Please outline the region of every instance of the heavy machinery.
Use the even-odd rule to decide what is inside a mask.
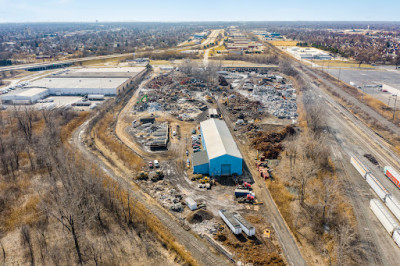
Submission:
[[[195,174],[191,179],[191,181],[194,181],[202,179],[202,175],[200,174]]]
[[[241,203],[253,203],[255,202],[255,198],[254,195],[248,194],[244,197],[242,197],[238,199],[238,202]]]
[[[155,182],[163,179],[164,178],[164,174],[162,170],[157,170],[155,174],[151,179],[151,181]]]
[[[198,181],[201,182],[199,183],[205,184],[210,182],[210,178],[207,176],[206,176]]]
[[[137,179],[142,180],[147,180],[148,178],[148,172],[142,171],[137,174]]]
[[[205,98],[208,103],[212,103],[212,97],[208,95],[206,95]]]
[[[138,101],[137,100],[137,104],[141,103],[142,102],[147,102],[148,100],[148,95],[146,94],[144,94],[142,98]]]
[[[237,188],[240,189],[252,190],[252,188],[251,184],[247,182],[243,182],[243,184],[238,186]]]

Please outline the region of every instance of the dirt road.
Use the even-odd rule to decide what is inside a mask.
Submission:
[[[84,157],[96,164],[107,174],[127,190],[134,199],[144,204],[152,214],[156,216],[171,233],[175,236],[176,240],[188,250],[194,258],[197,261],[202,265],[229,265],[230,262],[221,256],[207,244],[194,235],[192,232],[184,230],[177,220],[154,200],[143,192],[132,182],[130,182],[130,176],[126,176],[121,172],[116,172],[110,164],[106,163],[107,160],[103,158],[103,160],[98,157],[99,155],[92,152],[83,143],[86,131],[89,121],[87,121],[74,132],[71,143],[74,146],[81,152]]]
[[[219,109],[221,112],[241,152],[244,161],[251,173],[256,185],[253,188],[258,199],[264,203],[264,204],[260,206],[260,211],[267,221],[269,221],[273,227],[280,244],[280,245],[287,260],[290,265],[307,265],[297,245],[291,232],[274,201],[263,180],[253,166],[254,162],[254,158],[250,158],[249,154],[246,150],[247,144],[237,138],[234,133],[232,126],[234,123],[229,119],[229,115],[224,106],[217,101]]]

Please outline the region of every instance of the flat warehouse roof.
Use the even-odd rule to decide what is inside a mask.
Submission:
[[[96,77],[105,78],[122,78],[126,77],[131,78],[137,75],[145,69],[144,67],[121,67],[117,68],[85,68],[73,69],[69,71],[55,76],[55,77],[66,78],[82,78],[89,77],[98,78]]]
[[[206,149],[210,160],[212,159],[226,154],[242,159],[242,156],[225,122],[221,120],[217,119],[210,119],[200,123],[205,144]]]
[[[8,96],[14,96],[27,97],[31,97],[44,92],[48,91],[47,89],[39,88],[28,88],[30,89],[26,89],[16,90],[11,92],[6,95],[1,96],[4,98]]]
[[[32,82],[33,87],[34,86],[48,88],[62,89],[65,88],[95,88],[114,89],[116,88],[128,80],[130,78],[45,78]]]
[[[97,72],[108,73],[112,72],[129,73],[138,73],[145,69],[144,67],[119,67],[117,68],[85,68],[77,69],[70,72],[91,72],[89,73]]]

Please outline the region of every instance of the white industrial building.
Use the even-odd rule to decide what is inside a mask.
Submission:
[[[33,104],[37,102],[37,101],[46,97],[49,95],[49,90],[42,88],[30,88],[28,89],[24,89],[13,91],[5,95],[1,95],[1,102],[4,104],[14,104],[18,105],[25,104]]]
[[[59,78],[46,78],[32,82],[35,87],[40,87],[48,89],[51,95],[83,95],[88,94],[111,95],[109,96],[117,95],[119,91],[123,89],[123,87],[129,80],[129,78],[63,78]]]
[[[291,47],[293,48],[288,48],[288,50],[286,50],[296,58],[302,60],[331,60],[331,56],[327,53],[321,50],[314,48],[309,48]]]
[[[81,95],[92,94],[114,96],[118,94],[127,88],[137,76],[144,73],[146,69],[145,67],[121,67],[117,68],[84,68],[68,70],[58,74],[31,82],[32,86],[49,89],[49,93],[52,95]]]

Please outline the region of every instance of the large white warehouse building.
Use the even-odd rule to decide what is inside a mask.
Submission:
[[[118,94],[127,88],[133,82],[132,80],[145,72],[145,67],[121,67],[119,68],[84,68],[64,71],[65,72],[48,77],[32,82],[32,86],[50,89],[49,90],[51,95],[78,95],[95,94],[113,96]]]
[[[49,90],[41,88],[30,88],[28,89],[24,89],[13,91],[5,95],[1,95],[1,100],[3,104],[14,104],[18,105],[25,104],[33,104],[37,102],[37,101],[46,97],[49,95]]]
[[[123,87],[129,80],[129,78],[46,78],[33,82],[32,84],[37,87],[47,88],[51,95],[79,95],[90,94],[113,95],[117,95],[119,91],[123,89]]]

